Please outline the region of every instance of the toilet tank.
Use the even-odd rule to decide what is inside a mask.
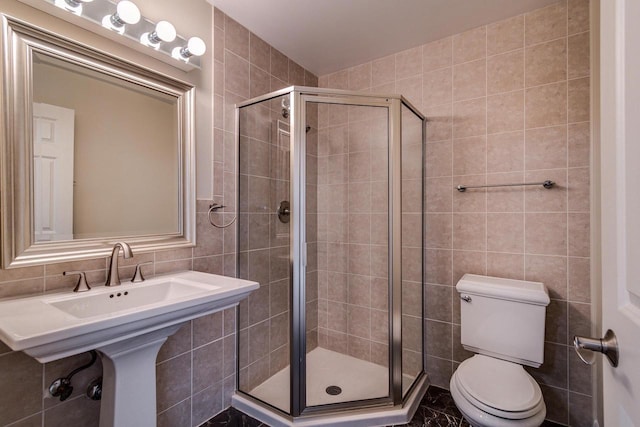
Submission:
[[[465,274],[455,286],[460,295],[461,313],[461,342],[466,350],[538,368],[544,360],[545,310],[550,301],[546,287],[540,282],[523,281],[469,274]]]

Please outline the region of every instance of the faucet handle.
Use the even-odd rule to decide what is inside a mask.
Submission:
[[[73,292],[83,292],[88,291],[91,289],[86,280],[86,276],[85,272],[81,271],[65,271],[64,270],[63,275],[77,275],[79,276],[78,281],[74,289],[73,288]]]
[[[133,277],[131,281],[133,283],[141,282],[145,281],[145,279],[142,272],[142,266],[149,265],[153,263],[152,261],[148,261],[136,265],[135,272]]]

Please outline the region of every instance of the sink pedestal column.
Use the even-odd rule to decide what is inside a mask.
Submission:
[[[156,400],[156,358],[161,347],[170,335],[174,334],[185,322],[97,348],[102,360],[103,368],[103,385],[99,427],[155,427],[157,415]]]

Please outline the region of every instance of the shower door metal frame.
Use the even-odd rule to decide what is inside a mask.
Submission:
[[[235,170],[236,178],[236,189],[235,193],[236,213],[237,218],[239,218],[241,206],[241,193],[240,188],[241,182],[240,151],[241,131],[240,110],[243,108],[269,101],[289,94],[290,100],[295,87],[288,87],[265,94],[242,102],[235,105],[235,151],[234,149],[236,166]],[[238,328],[236,342],[236,372],[235,385],[236,391],[248,397],[260,405],[280,413],[291,419],[291,414],[286,412],[282,409],[277,407],[250,394],[246,391],[241,390],[240,381],[240,332],[239,325],[241,325],[240,316],[240,310],[236,308],[236,324]],[[235,263],[236,277],[240,277],[240,263],[239,259],[240,249],[240,221],[237,220],[235,245],[236,261]],[[291,220],[289,228],[289,231],[292,241],[293,237],[292,229],[293,225]],[[290,149],[292,152],[293,146],[292,137],[290,140]],[[290,211],[293,211],[293,199],[290,202]],[[290,182],[289,194],[292,195]],[[292,276],[290,276],[290,285],[292,285]],[[290,124],[290,131],[292,128],[293,120]],[[291,295],[289,295],[289,301],[291,301]],[[290,255],[290,265],[292,260]],[[289,376],[293,376],[292,371]],[[294,390],[290,390],[291,395]]]
[[[289,94],[291,115],[290,126],[293,136],[290,140],[290,284],[291,288],[290,299],[290,409],[288,413],[241,390],[239,370],[236,379],[237,390],[258,403],[278,412],[291,419],[301,416],[327,414],[353,409],[397,405],[403,403],[425,376],[424,357],[424,322],[422,322],[422,369],[404,395],[402,389],[402,205],[401,145],[402,141],[402,105],[407,106],[422,122],[422,234],[424,238],[425,220],[424,216],[426,119],[415,107],[402,96],[364,93],[332,89],[324,89],[309,87],[292,86],[240,103],[236,105],[236,161],[240,162],[239,155],[240,123],[239,116],[240,108],[245,107]],[[389,393],[386,397],[358,400],[307,407],[306,402],[306,266],[307,259],[306,242],[306,215],[299,215],[306,209],[306,102],[388,108],[388,161],[389,239],[388,243],[389,281]],[[236,205],[239,213],[240,205],[240,193],[238,188]],[[424,274],[424,239],[422,246],[422,269]],[[236,256],[236,269],[239,274],[239,264]],[[238,253],[238,239],[236,239],[236,253]],[[240,171],[238,167],[238,186]]]
[[[394,149],[393,138],[400,134],[400,118],[393,112],[394,108],[400,108],[400,100],[392,97],[345,94],[342,90],[335,93],[322,93],[325,91],[293,91],[292,101],[294,139],[292,143],[291,172],[291,200],[298,200],[298,210],[292,209],[293,230],[291,243],[292,253],[292,308],[292,315],[291,342],[297,343],[291,347],[291,372],[297,373],[291,375],[291,413],[293,417],[373,406],[390,405],[402,400],[402,376],[396,377],[397,364],[401,366],[401,353],[398,355],[396,342],[401,342],[401,335],[395,336],[397,319],[391,305],[401,291],[400,273],[401,253],[395,247],[392,233],[401,227],[401,218],[392,213],[396,207],[393,202],[389,202],[389,323],[389,384],[387,396],[378,398],[363,399],[322,405],[307,406],[306,397],[306,225],[306,215],[301,215],[300,211],[306,213],[306,103],[327,104],[381,108],[387,109],[388,125],[388,139],[387,143],[389,159],[388,181],[390,191],[398,191],[393,184],[395,173],[400,174],[400,158],[395,159]],[[399,399],[396,398],[396,389],[400,389]],[[401,195],[397,192],[395,196],[400,200]],[[339,96],[322,96],[326,94]]]
[[[421,167],[421,190],[420,194],[421,218],[421,270],[420,274],[421,290],[421,351],[422,369],[410,386],[403,395],[402,389],[399,390],[400,401],[404,402],[407,397],[411,395],[422,379],[426,374],[425,363],[426,349],[424,321],[425,319],[425,308],[424,301],[425,293],[424,289],[426,261],[425,250],[426,224],[426,143],[427,128],[426,125],[427,121],[426,117],[421,113],[407,100],[402,95],[399,99],[400,103],[399,107],[400,125],[401,127],[404,116],[401,108],[406,107],[421,120]],[[400,159],[402,158],[401,145],[404,141],[400,135],[399,153]],[[402,297],[401,293],[399,297],[400,303],[400,316],[402,316]],[[402,216],[401,201],[400,199],[398,207],[400,217]],[[400,229],[400,239],[400,243],[402,240],[402,233]],[[400,176],[400,184],[402,184],[402,176]],[[400,343],[400,354],[402,351],[402,347]],[[403,190],[400,188],[400,196]],[[400,375],[402,378],[402,371]]]

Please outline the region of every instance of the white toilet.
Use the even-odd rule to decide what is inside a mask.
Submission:
[[[461,363],[451,378],[450,385],[451,394],[458,408],[469,423],[475,427],[538,427],[544,422],[546,409],[540,388],[536,382],[525,370],[522,365],[538,367],[543,363],[544,351],[545,311],[550,301],[546,287],[541,283],[465,274],[456,285],[461,299],[461,342],[464,348],[477,354]]]

